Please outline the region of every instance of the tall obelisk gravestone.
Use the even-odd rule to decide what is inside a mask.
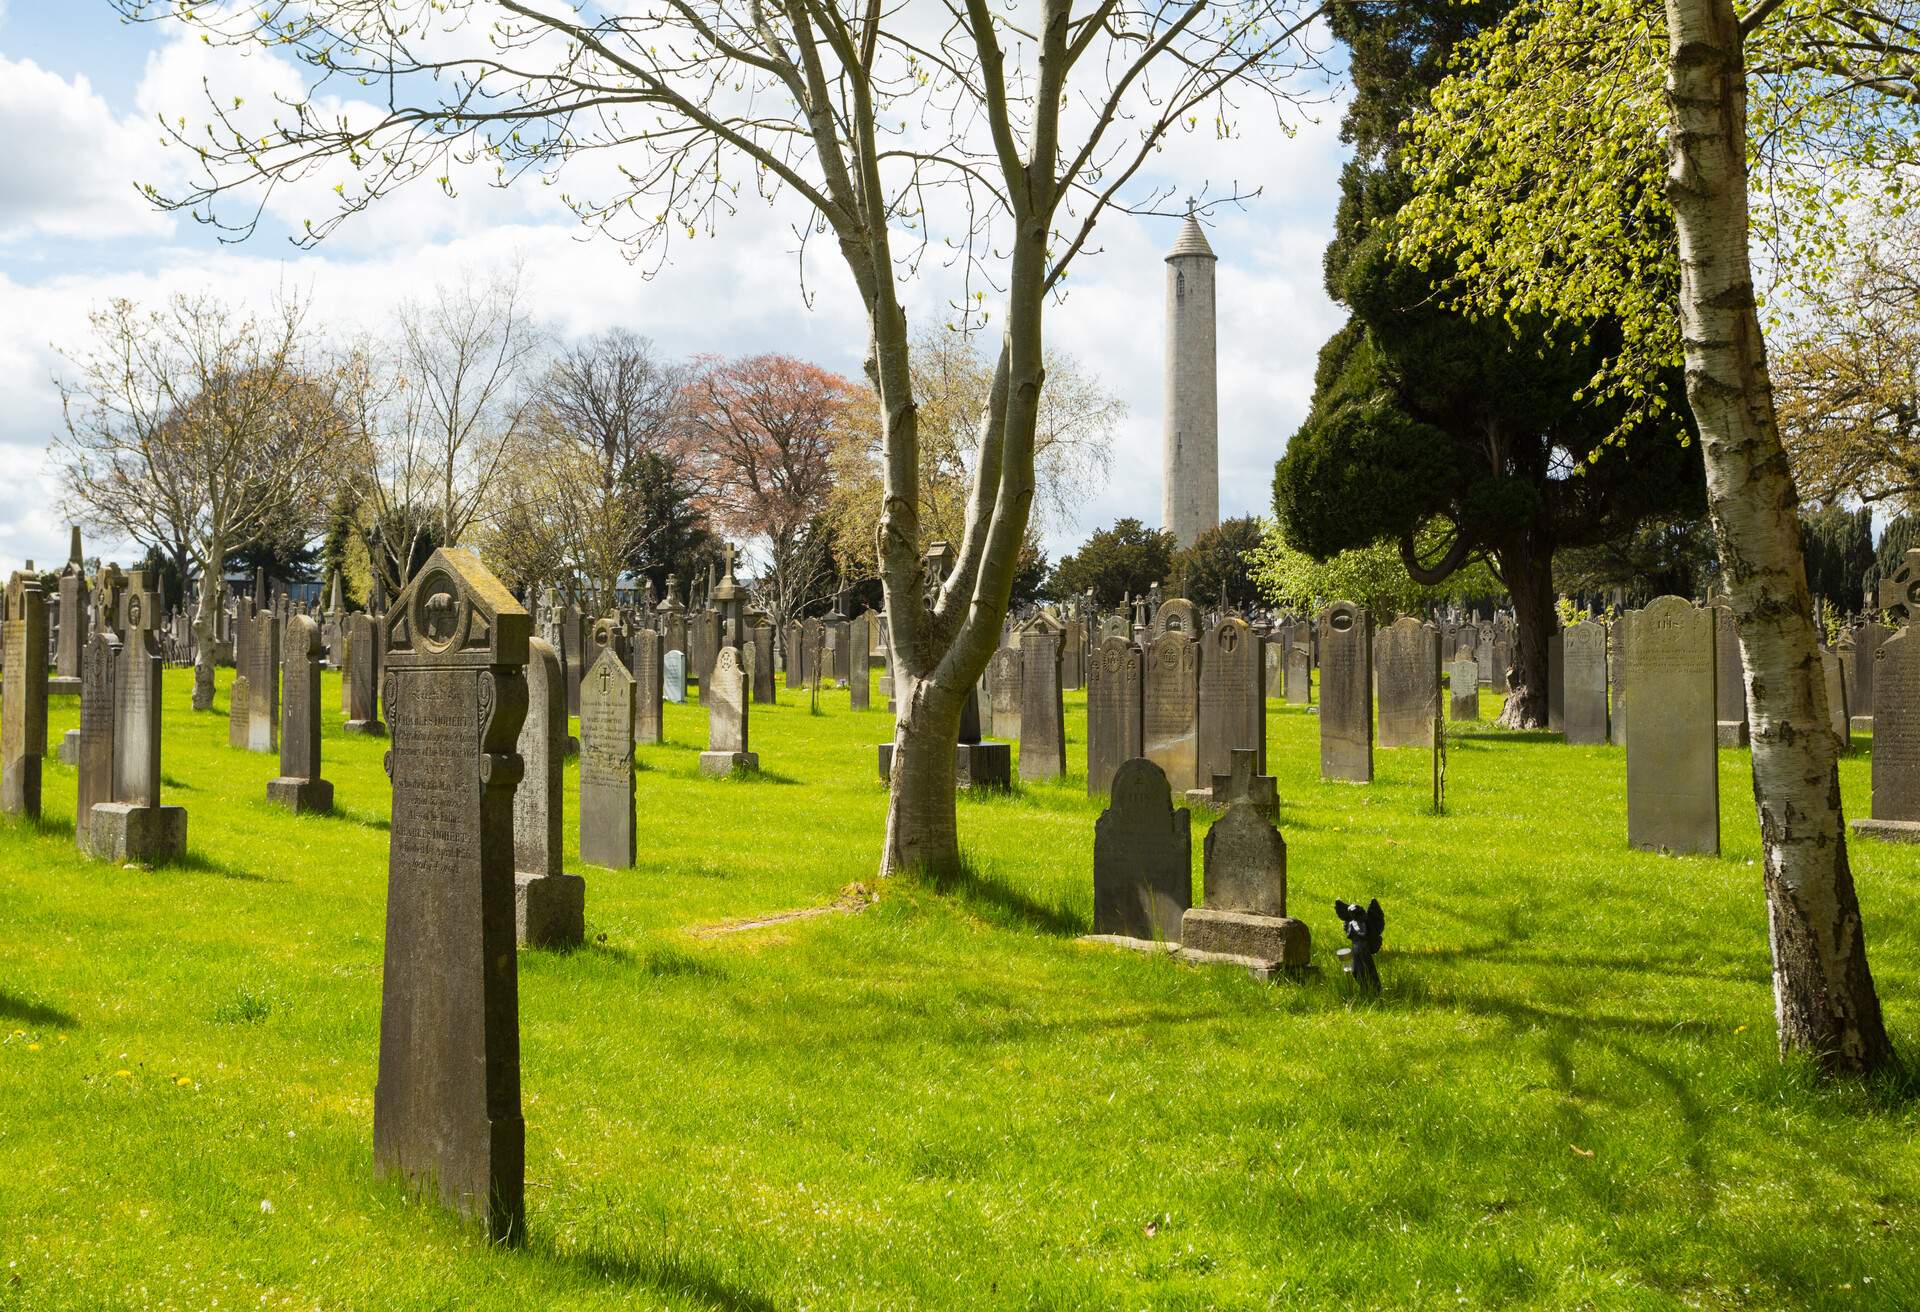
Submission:
[[[1217,259],[1195,218],[1189,216],[1167,258],[1166,335],[1164,379],[1163,528],[1174,534],[1180,547],[1190,546],[1197,536],[1219,525],[1219,497],[1216,340],[1215,335],[1215,271]]]
[[[5,589],[4,632],[4,707],[0,711],[0,811],[38,819],[42,804],[42,764],[47,744],[48,650],[49,640],[45,599],[39,576],[15,571]]]
[[[418,1191],[434,1191],[446,1206],[483,1220],[492,1241],[517,1243],[524,1231],[524,1123],[521,1116],[515,903],[514,793],[522,768],[516,742],[526,713],[530,616],[476,557],[461,548],[437,550],[384,617],[385,699],[392,741],[385,760],[393,790],[378,1081],[374,1101],[375,1166],[379,1175],[400,1175]]]

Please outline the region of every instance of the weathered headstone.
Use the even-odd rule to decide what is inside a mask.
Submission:
[[[1547,707],[1548,713],[1548,732],[1555,733],[1564,733],[1564,630],[1548,635],[1547,644],[1548,667]]]
[[[794,691],[805,687],[803,646],[805,633],[803,625],[798,622],[791,622],[783,629],[784,647],[784,679],[787,690]]]
[[[1274,776],[1261,772],[1254,752],[1250,749],[1236,749],[1232,752],[1228,773],[1213,776],[1211,789],[1207,801],[1215,809],[1223,812],[1233,805],[1243,802],[1252,805],[1270,819],[1278,819],[1277,781]]]
[[[1254,749],[1260,771],[1265,769],[1266,753],[1264,669],[1259,642],[1245,621],[1228,616],[1202,636],[1197,690],[1196,787],[1209,784],[1214,776],[1228,774],[1234,749]]]
[[[113,801],[114,749],[117,715],[116,696],[120,641],[112,632],[102,630],[92,634],[83,648],[82,658],[80,723],[77,758],[77,786],[75,816],[75,843],[81,852],[91,852],[89,833],[93,807],[99,803]]]
[[[658,633],[649,629],[640,629],[633,633],[629,651],[630,670],[635,681],[635,707],[634,738],[636,745],[656,745],[664,741],[664,677],[662,641]]]
[[[1613,745],[1625,747],[1627,743],[1627,655],[1630,626],[1629,616],[1623,613],[1609,624],[1609,674],[1611,689],[1609,735]]]
[[[1137,757],[1122,764],[1113,778],[1111,803],[1095,823],[1093,933],[1176,942],[1181,938],[1181,918],[1192,902],[1190,811],[1174,807],[1168,779],[1155,762]],[[1178,632],[1156,639],[1156,644],[1172,639],[1193,644]]]
[[[1022,738],[1022,687],[1023,659],[1019,650],[1011,646],[1002,646],[991,656],[987,672],[987,678],[991,707],[991,732],[995,737],[1010,740]]]
[[[1851,725],[1850,712],[1846,697],[1846,681],[1840,659],[1836,652],[1824,649],[1821,654],[1824,686],[1828,702],[1829,718],[1840,754],[1851,752]]]
[[[1087,708],[1088,796],[1101,796],[1109,792],[1114,775],[1124,761],[1145,756],[1143,728],[1144,654],[1128,638],[1110,636],[1102,639],[1090,664]]]
[[[636,859],[635,789],[633,765],[636,682],[613,646],[603,647],[582,680],[580,720],[580,856],[583,861],[616,868],[631,867]]]
[[[1176,629],[1154,639],[1146,650],[1143,701],[1143,735],[1145,755],[1158,766],[1173,789],[1181,796],[1200,785],[1197,749],[1200,644]]]
[[[1321,704],[1320,709],[1320,750],[1321,772],[1323,779],[1370,783],[1373,775],[1372,622],[1367,609],[1342,600],[1327,607],[1320,619]]]
[[[1209,828],[1203,847],[1203,906],[1184,912],[1182,942],[1186,949],[1254,958],[1295,969],[1304,968],[1310,961],[1310,937],[1306,924],[1286,915],[1286,849],[1283,839],[1266,815],[1256,806],[1243,801],[1229,806],[1225,814]]]
[[[699,685],[699,704],[709,704],[709,688],[711,668],[720,648],[720,616],[716,611],[704,609],[689,617],[689,674]]]
[[[1481,622],[1476,627],[1476,644],[1475,657],[1481,680],[1482,687],[1490,687],[1498,690],[1504,688],[1504,667],[1495,668],[1495,630],[1492,622]]]
[[[564,669],[557,650],[545,640],[530,639],[526,674],[528,709],[516,743],[523,770],[513,801],[516,942],[527,947],[560,947],[576,945],[584,940],[584,878],[563,871],[564,763],[568,733]],[[657,634],[644,633],[652,639],[657,654]]]
[[[1735,622],[1730,606],[1713,606],[1716,625],[1715,651],[1716,661],[1716,712],[1718,741],[1722,747],[1744,747],[1750,742],[1742,659]]]
[[[249,664],[246,670],[248,698],[248,750],[261,753],[277,752],[279,733],[281,646],[282,642],[281,621],[272,609],[263,609],[256,614],[250,626]]]
[[[1874,735],[1871,747],[1871,819],[1854,819],[1852,826],[1858,833],[1889,840],[1920,843],[1920,643],[1912,623],[1876,646],[1871,684],[1874,698]]]
[[[777,692],[774,643],[774,629],[769,625],[756,625],[751,628],[751,647],[753,654],[751,666],[753,700],[759,704],[777,704]],[[865,709],[866,700],[862,697],[855,706]]]
[[[162,662],[152,633],[159,620],[157,595],[148,588],[144,571],[135,570],[121,599],[117,626],[122,634],[119,666],[115,673],[115,716],[111,801],[94,804],[89,819],[89,850],[96,858],[156,865],[177,858],[185,853],[187,818],[184,808],[161,805]]]
[[[4,668],[0,696],[0,812],[38,819],[42,808],[42,769],[47,743],[48,658],[49,643],[48,618],[42,585],[37,576],[15,571],[5,589],[3,629]]]
[[[75,526],[72,530],[72,547],[68,564],[61,572],[58,579],[57,608],[58,635],[53,672],[53,679],[71,684],[81,678],[82,649],[89,635],[84,619],[87,597],[87,588],[83,562],[80,556],[79,528]]]
[[[520,777],[519,734],[527,709],[528,614],[475,556],[460,548],[442,548],[433,554],[384,617],[386,704],[392,734],[387,766],[393,789],[378,1078],[373,1109],[376,1171],[399,1176],[456,1210],[482,1220],[495,1242],[517,1242],[524,1231],[524,1126],[520,1105],[520,1062],[514,915],[514,792]]]
[[[1289,625],[1285,654],[1285,699],[1289,705],[1310,705],[1312,701],[1312,638],[1310,626],[1303,624]]]
[[[663,701],[679,704],[685,704],[687,680],[685,652],[670,650],[663,656]]]
[[[1022,780],[1056,779],[1066,773],[1066,757],[1063,696],[1060,679],[1060,634],[1034,629],[1020,636],[1022,658],[1019,771]]]
[[[305,615],[293,615],[286,621],[283,639],[282,692],[284,715],[279,741],[280,777],[267,782],[267,799],[296,814],[331,812],[333,803],[333,784],[321,777],[320,667],[323,650],[319,626]]]
[[[1628,843],[1636,848],[1678,853],[1719,853],[1719,808],[1716,697],[1715,615],[1678,596],[1659,597],[1632,616],[1628,631],[1628,682],[1637,712],[1627,750]]]
[[[1561,635],[1563,676],[1563,731],[1566,743],[1574,745],[1605,745],[1609,742],[1608,663],[1608,627],[1600,621],[1587,620],[1565,629]]]
[[[712,674],[713,695],[709,701],[709,745],[699,758],[699,768],[703,774],[722,776],[738,771],[755,772],[759,766],[757,754],[750,750],[750,699],[746,676],[740,667],[738,654],[734,649],[722,647],[716,658]]]
[[[1875,680],[1877,672],[1875,657],[1880,647],[1891,635],[1891,630],[1874,620],[1867,620],[1856,626],[1851,633],[1854,653],[1853,682],[1848,691],[1848,702],[1856,731],[1873,732],[1876,707]]]
[[[1196,642],[1201,640],[1201,626],[1197,608],[1192,601],[1183,598],[1170,598],[1156,605],[1149,626],[1154,639],[1167,632],[1178,632]]]
[[[849,621],[847,628],[847,679],[850,692],[850,708],[856,710],[869,710],[871,703],[871,671],[869,650],[871,643],[868,618],[864,614]]]
[[[1462,649],[1448,666],[1450,697],[1449,719],[1458,722],[1473,722],[1479,719],[1479,687],[1477,663],[1470,650]]]
[[[344,726],[345,731],[372,736],[383,736],[387,730],[379,717],[378,690],[378,661],[381,639],[378,625],[369,614],[353,613],[344,617],[345,668],[343,676],[347,717]]]
[[[1374,650],[1378,676],[1378,745],[1383,748],[1432,747],[1436,733],[1440,678],[1440,651],[1437,631],[1411,616],[1403,616],[1376,634]]]

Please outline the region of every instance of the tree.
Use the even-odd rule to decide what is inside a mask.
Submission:
[[[1340,552],[1321,560],[1291,546],[1277,525],[1268,524],[1248,563],[1251,578],[1268,605],[1312,614],[1334,600],[1350,600],[1366,606],[1377,617],[1412,613],[1440,601],[1468,602],[1499,595],[1503,588],[1484,563],[1471,563],[1436,584],[1419,583],[1409,574],[1398,546],[1384,542]]]
[[[577,343],[558,354],[533,388],[533,404],[509,441],[508,458],[516,476],[500,483],[499,523],[486,536],[486,556],[508,581],[528,587],[544,581],[559,584],[588,615],[611,611],[622,575],[651,562],[651,552],[672,528],[672,519],[654,515],[658,486],[685,477],[693,448],[686,402],[687,370],[660,360],[651,342],[619,328]]]
[[[1560,550],[1554,560],[1555,577],[1562,591],[1571,594],[1620,590],[1629,604],[1638,605],[1662,595],[1696,596],[1702,594],[1717,563],[1711,525],[1704,511],[1698,515],[1643,519],[1623,536]]]
[[[1076,13],[1072,0],[1044,0],[1029,24],[983,0],[952,4],[931,24],[922,8],[814,1],[674,0],[629,18],[519,0],[441,0],[429,15],[397,0],[317,0],[296,12],[114,0],[128,16],[190,23],[211,43],[266,48],[305,62],[312,75],[273,105],[243,107],[209,87],[206,130],[163,125],[202,171],[182,192],[155,199],[250,233],[272,188],[313,176],[336,179],[334,208],[301,231],[313,241],[399,187],[423,179],[456,191],[467,159],[495,165],[498,180],[552,173],[583,156],[614,155],[572,202],[585,222],[628,242],[636,257],[662,259],[674,238],[711,230],[745,200],[782,196],[799,211],[796,234],[829,238],[866,312],[867,374],[881,413],[884,492],[877,535],[899,700],[882,871],[959,868],[953,753],[963,705],[998,643],[1035,496],[1035,438],[1046,388],[1045,311],[1108,212],[1170,214],[1173,190],[1147,167],[1174,134],[1207,129],[1229,137],[1249,104],[1283,113],[1289,80],[1314,58],[1303,42],[1311,21],[1287,0],[1098,0]],[[944,581],[924,578],[920,446],[912,332],[898,286],[934,250],[949,260],[970,323],[994,313],[999,326],[992,385],[977,419],[966,518]],[[379,103],[332,99],[377,84]]]
[[[706,477],[709,512],[722,529],[757,541],[765,558],[751,593],[779,628],[832,588],[831,538],[824,521],[832,485],[831,455],[846,413],[861,393],[849,380],[788,355],[764,354],[728,361],[711,358],[699,362],[686,389],[688,420]]]
[[[1320,559],[1385,541],[1399,548],[1409,575],[1431,585],[1477,560],[1491,563],[1511,597],[1516,619],[1515,684],[1500,721],[1515,728],[1543,727],[1547,718],[1548,640],[1557,628],[1553,563],[1558,550],[1620,541],[1643,519],[1704,513],[1704,484],[1698,453],[1675,442],[1677,423],[1667,410],[1646,417],[1623,433],[1621,450],[1602,462],[1588,458],[1606,436],[1621,430],[1621,405],[1596,405],[1582,395],[1600,352],[1619,329],[1607,317],[1476,319],[1431,296],[1454,266],[1446,249],[1405,254],[1393,240],[1398,212],[1414,193],[1401,167],[1402,122],[1425,106],[1429,91],[1446,75],[1454,47],[1500,19],[1506,0],[1461,5],[1423,0],[1412,4],[1335,6],[1328,22],[1349,47],[1355,92],[1342,127],[1357,153],[1344,172],[1335,235],[1324,258],[1328,292],[1350,309],[1350,321],[1322,350],[1311,411],[1275,468],[1274,513],[1290,544]],[[1660,386],[1677,397],[1681,372],[1669,367]],[[1429,555],[1413,549],[1422,536],[1430,540]]]
[[[1851,510],[1840,506],[1831,506],[1802,516],[1802,538],[1809,588],[1814,597],[1824,600],[1830,611],[1844,615],[1859,612],[1865,587],[1875,565],[1871,510],[1865,507]]]
[[[1642,410],[1658,405],[1644,385],[1650,372],[1680,361],[1705,461],[1709,504],[1745,669],[1780,1043],[1838,1074],[1877,1071],[1894,1061],[1867,960],[1864,929],[1849,866],[1836,763],[1797,515],[1799,496],[1780,436],[1752,268],[1752,234],[1776,243],[1774,266],[1787,281],[1826,265],[1844,231],[1836,205],[1859,202],[1862,171],[1894,179],[1920,155],[1920,100],[1902,48],[1918,16],[1911,0],[1869,10],[1825,6],[1820,0],[1759,0],[1742,20],[1728,0],[1567,0],[1526,9],[1475,46],[1460,78],[1435,92],[1433,113],[1416,125],[1420,192],[1408,230],[1411,241],[1467,250],[1453,303],[1503,315],[1607,308],[1622,321],[1622,342],[1596,373],[1591,389]],[[1646,292],[1671,270],[1680,284],[1677,317]],[[1666,59],[1645,59],[1646,34],[1665,31]],[[1749,104],[1748,62],[1760,72],[1760,95]],[[1883,188],[1880,203],[1902,207],[1897,188]],[[1750,141],[1760,166],[1749,173]]]
[[[389,597],[396,596],[436,547],[461,544],[497,501],[495,489],[515,440],[524,433],[545,339],[522,302],[520,268],[490,274],[466,273],[457,283],[438,285],[425,300],[403,302],[395,312],[391,341],[364,343],[350,351],[344,365],[358,438],[359,468],[355,486],[361,502],[367,554]]]
[[[1132,597],[1143,596],[1154,586],[1171,580],[1177,541],[1171,532],[1146,528],[1137,518],[1121,518],[1110,528],[1095,531],[1076,552],[1060,557],[1046,583],[1044,594],[1060,602],[1092,591],[1096,605],[1105,610],[1116,609]]]
[[[1180,594],[1202,604],[1219,603],[1242,612],[1256,606],[1260,595],[1251,575],[1252,557],[1263,539],[1263,522],[1255,517],[1228,519],[1200,535],[1174,558],[1172,574]]]
[[[244,313],[210,296],[181,294],[152,312],[120,299],[91,314],[92,341],[67,357],[76,376],[59,382],[65,430],[50,445],[65,490],[65,509],[75,522],[120,533],[172,561],[181,577],[199,576],[194,709],[207,710],[212,705],[216,614],[221,604],[223,567],[231,555],[262,541],[305,541],[318,525],[325,497],[337,481],[339,452],[347,433],[337,376],[315,360],[306,343],[306,306],[295,297],[281,297],[265,317]]]

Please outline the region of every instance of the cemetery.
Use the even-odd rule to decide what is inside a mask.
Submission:
[[[59,20],[0,3],[0,124],[31,152],[0,225],[0,455],[0,1257],[0,1312],[136,1309],[1920,1308],[1920,336],[1918,0],[1866,11],[1810,0],[1500,1],[1469,11],[1267,0],[875,6],[327,0],[260,8],[107,0]]]

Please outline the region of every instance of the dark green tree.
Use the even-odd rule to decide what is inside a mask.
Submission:
[[[1355,94],[1342,131],[1357,153],[1348,167],[1325,268],[1328,292],[1350,310],[1349,322],[1322,349],[1310,413],[1276,467],[1273,507],[1287,542],[1316,558],[1381,542],[1395,543],[1412,578],[1432,586],[1476,558],[1489,562],[1509,591],[1516,616],[1516,690],[1502,717],[1507,725],[1533,728],[1546,722],[1547,642],[1557,627],[1553,562],[1556,551],[1624,539],[1645,519],[1695,517],[1705,512],[1704,480],[1697,446],[1684,441],[1683,404],[1601,449],[1622,416],[1582,394],[1601,353],[1618,341],[1615,324],[1476,320],[1436,307],[1434,291],[1453,270],[1401,259],[1393,248],[1393,217],[1412,194],[1397,168],[1401,124],[1423,106],[1455,43],[1503,15],[1505,0],[1465,5],[1422,0],[1418,3],[1342,5],[1329,11],[1329,23],[1349,49]],[[1674,369],[1648,385],[1678,399],[1683,379]],[[1425,554],[1414,545],[1423,533],[1439,546]]]
[[[1222,602],[1229,608],[1246,612],[1259,602],[1259,591],[1249,574],[1249,557],[1262,540],[1262,525],[1255,517],[1230,519],[1199,535],[1192,544],[1180,551],[1173,561],[1173,578],[1180,594],[1204,606]]]
[[[1920,546],[1920,519],[1910,515],[1901,515],[1890,522],[1878,542],[1871,567],[1860,580],[1861,595],[1845,606],[1849,614],[1858,608],[1861,597],[1871,596],[1877,599],[1878,584],[1881,580],[1892,576],[1903,564],[1906,551]]]
[[[1096,603],[1105,610],[1117,607],[1130,595],[1143,595],[1151,586],[1171,580],[1177,543],[1172,533],[1147,528],[1135,518],[1121,518],[1110,528],[1095,531],[1077,552],[1062,556],[1047,578],[1041,595],[1060,602],[1093,590]]]
[[[1872,510],[1866,507],[1850,510],[1836,505],[1801,515],[1802,544],[1810,592],[1840,614],[1852,614],[1860,609],[1865,584],[1876,564],[1872,527]]]

